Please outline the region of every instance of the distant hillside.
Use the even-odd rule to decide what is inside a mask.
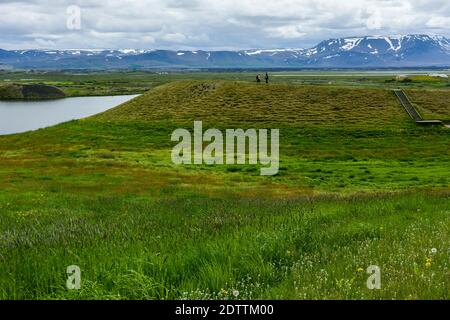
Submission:
[[[243,82],[221,81],[182,81],[160,86],[133,100],[123,105],[96,116],[92,119],[107,121],[136,121],[140,122],[159,121],[173,121],[177,123],[184,123],[190,128],[195,120],[202,120],[206,125],[215,126],[241,127],[244,123],[265,127],[276,127],[282,125],[306,127],[310,126],[333,127],[349,127],[377,128],[389,126],[402,126],[409,120],[406,114],[391,91],[379,89],[356,89],[352,88],[316,86],[270,85]]]
[[[7,100],[20,99],[24,99],[24,97],[22,91],[22,86],[18,85],[10,84],[6,85],[0,85],[0,100]]]
[[[10,84],[5,85],[0,85],[0,100],[37,100],[56,99],[65,98],[66,96],[64,92],[57,88],[53,86],[43,85],[32,85]]]
[[[405,35],[403,36],[372,36],[331,39],[323,41],[313,48],[305,49],[282,49],[260,50],[226,51],[180,51],[158,50],[30,50],[12,51],[0,50],[0,64],[25,69],[83,69],[94,70],[127,69],[168,69],[185,68],[204,69],[227,68],[359,68],[414,67],[450,67],[450,40],[444,37],[423,35]]]

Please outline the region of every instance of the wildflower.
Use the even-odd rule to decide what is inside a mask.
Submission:
[[[425,265],[427,268],[431,267],[432,263],[432,259],[431,258],[427,258],[426,261]]]
[[[364,269],[360,267],[357,269],[358,274],[359,273],[365,272],[364,271]]]
[[[233,295],[234,297],[238,297],[239,295],[239,291],[237,290],[233,290]]]
[[[286,251],[287,256],[291,256],[291,251],[289,250]]]
[[[221,294],[225,296],[227,296],[228,292],[228,291],[222,288],[220,291]]]
[[[437,249],[436,248],[432,248],[431,251],[432,254],[436,254],[437,253]]]

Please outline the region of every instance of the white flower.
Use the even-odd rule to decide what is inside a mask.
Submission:
[[[437,249],[436,248],[432,248],[431,251],[432,254],[436,254],[437,253]]]
[[[239,291],[237,290],[233,290],[233,295],[236,297],[240,296],[239,295]]]

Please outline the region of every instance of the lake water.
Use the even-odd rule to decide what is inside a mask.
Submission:
[[[128,95],[124,96],[85,97],[67,98],[58,100],[40,101],[0,101],[0,135],[19,133],[46,127],[72,120],[84,118],[105,111],[137,97],[137,95]]]

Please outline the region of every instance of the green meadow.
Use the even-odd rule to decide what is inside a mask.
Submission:
[[[231,73],[147,75],[136,72],[116,86],[106,83],[119,75],[97,75],[93,89],[84,83],[77,88],[72,85],[78,81],[92,81],[92,75],[49,75],[30,82],[57,85],[69,95],[83,95],[84,91],[128,93],[145,92],[141,97],[98,115],[31,132],[0,137],[0,299],[450,299],[450,129],[443,127],[420,127],[410,120],[391,90],[392,76],[376,76],[361,85],[361,76],[347,76],[333,83],[320,82],[325,74],[286,81],[277,76],[270,85],[252,83],[252,73]],[[193,130],[194,120],[202,120],[204,128],[280,129],[280,171],[275,177],[260,176],[260,165],[174,165],[171,160],[171,133],[178,128]],[[426,83],[421,78],[415,83],[400,83],[425,119],[450,120],[448,83]],[[77,264],[81,270],[81,290],[67,290],[66,267]],[[368,290],[366,269],[374,264],[381,269],[381,289]],[[24,75],[5,74],[11,81],[22,82]],[[128,79],[146,77],[144,82]]]
[[[191,80],[222,80],[254,82],[257,73],[264,74],[265,70],[237,70],[233,72],[224,70],[198,71],[187,71],[147,72],[139,71],[105,72],[46,72],[32,71],[0,72],[0,100],[5,94],[2,89],[2,85],[20,84],[32,84],[56,86],[62,90],[68,96],[88,96],[121,95],[143,93],[158,86],[176,81]],[[362,71],[352,70],[342,71],[323,71],[319,70],[287,71],[269,70],[271,83],[280,84],[327,86],[338,86],[374,88],[435,89],[441,89],[445,90],[450,88],[450,79],[428,77],[427,74],[437,72],[432,70],[406,70]],[[410,76],[405,79],[397,79],[398,74]],[[438,71],[449,75],[449,71]],[[14,95],[14,92],[6,92]]]

